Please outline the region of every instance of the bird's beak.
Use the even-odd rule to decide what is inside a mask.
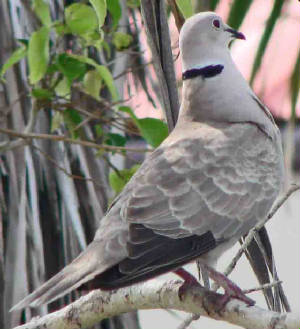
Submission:
[[[246,39],[243,33],[242,33],[230,28],[226,28],[228,29],[225,29],[225,31],[231,33],[231,35],[233,38],[245,40]]]

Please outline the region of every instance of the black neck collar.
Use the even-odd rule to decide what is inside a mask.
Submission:
[[[221,73],[224,68],[224,66],[220,64],[216,64],[218,65],[210,65],[200,68],[195,68],[188,70],[184,71],[182,75],[182,79],[185,80],[194,78],[200,76],[203,78],[210,78],[215,76]]]

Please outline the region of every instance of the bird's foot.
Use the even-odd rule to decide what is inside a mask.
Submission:
[[[180,288],[179,289],[178,294],[180,299],[182,300],[183,297],[188,287],[189,288],[191,286],[201,286],[198,280],[192,275],[188,272],[182,268],[180,268],[174,271],[172,271],[184,280],[184,282]]]
[[[220,302],[221,311],[231,299],[231,298],[235,298],[240,300],[247,304],[249,306],[253,306],[255,303],[255,301],[246,296],[243,292],[238,286],[222,273],[216,271],[212,268],[207,265],[204,265],[210,277],[219,285],[225,290],[225,293],[222,298]]]

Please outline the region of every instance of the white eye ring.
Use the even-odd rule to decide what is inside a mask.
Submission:
[[[215,29],[219,30],[221,26],[220,20],[219,19],[215,19],[212,21],[212,25]]]

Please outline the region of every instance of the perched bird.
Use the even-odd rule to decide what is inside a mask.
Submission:
[[[188,281],[192,278],[180,267],[187,263],[199,259],[202,264],[206,264],[212,279],[218,279],[218,274],[212,268],[221,254],[232,246],[260,220],[267,215],[283,184],[284,170],[280,133],[269,111],[255,95],[236,67],[231,57],[228,46],[233,39],[245,39],[244,35],[227,26],[219,16],[212,12],[195,14],[185,22],[180,33],[180,50],[182,58],[183,78],[182,103],[177,124],[169,136],[144,162],[121,193],[117,197],[102,220],[92,243],[70,264],[13,308],[20,309],[29,306],[34,307],[52,301],[89,281],[96,287],[106,290],[119,288],[150,279],[167,272],[173,271]],[[224,287],[228,294],[251,303],[239,290]]]

